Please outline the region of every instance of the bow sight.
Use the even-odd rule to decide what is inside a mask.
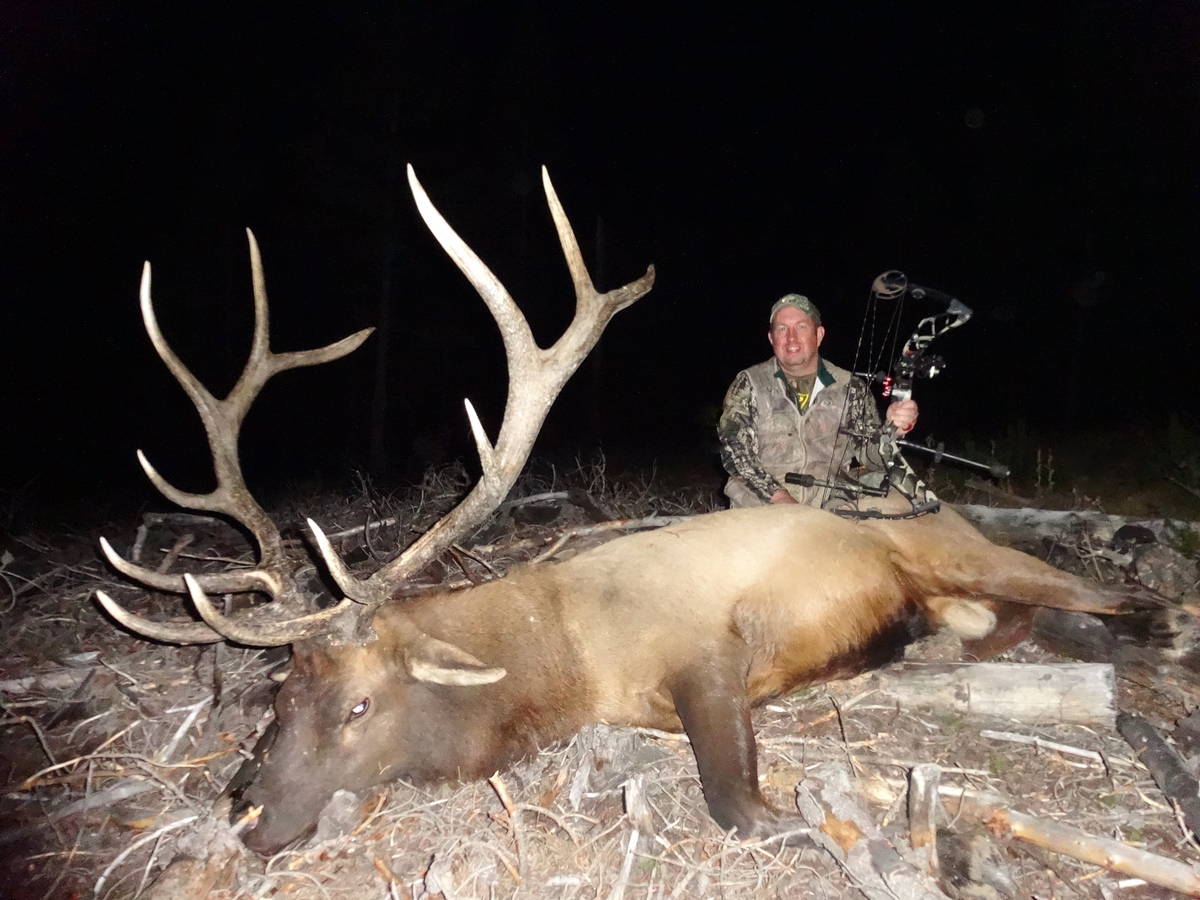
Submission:
[[[945,366],[942,356],[928,353],[928,348],[934,339],[952,329],[960,326],[971,318],[973,311],[959,300],[938,290],[910,283],[906,275],[896,270],[890,270],[878,276],[872,283],[872,301],[889,300],[901,301],[907,295],[917,300],[928,299],[945,304],[945,310],[922,319],[903,347],[890,372],[869,373],[867,377],[873,382],[883,384],[882,397],[897,400],[911,399],[913,381],[919,378],[930,378],[938,374]]]

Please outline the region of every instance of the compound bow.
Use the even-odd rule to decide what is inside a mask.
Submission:
[[[888,270],[872,282],[870,312],[880,300],[901,301],[907,295],[916,300],[929,299],[946,304],[944,310],[921,319],[895,359],[890,372],[869,372],[864,376],[870,381],[882,384],[882,397],[897,401],[911,399],[915,379],[935,377],[945,366],[944,358],[928,351],[936,338],[966,323],[974,312],[959,300],[942,292],[910,283],[906,275],[896,270]],[[840,509],[834,511],[841,515],[854,518],[905,518],[936,512],[940,507],[940,501],[916,476],[901,456],[899,436],[894,426],[889,423],[882,426],[877,436],[885,463],[880,485],[876,487],[853,481],[818,481],[811,475],[787,474],[784,481],[808,487],[815,486],[828,488],[859,496],[886,496],[893,486],[902,492],[913,506],[912,512],[889,515],[878,510]],[[862,440],[872,437],[848,429],[843,421],[841,433]],[[892,477],[896,468],[903,470],[899,478]],[[898,316],[893,316],[893,323],[898,323]],[[863,347],[860,334],[859,351]],[[910,483],[902,487],[901,481]]]

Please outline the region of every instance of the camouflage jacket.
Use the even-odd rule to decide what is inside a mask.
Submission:
[[[718,429],[723,465],[731,476],[739,476],[764,503],[779,487],[785,487],[801,504],[820,505],[828,499],[829,489],[784,484],[783,477],[788,471],[813,475],[818,481],[832,481],[848,471],[853,460],[870,472],[882,472],[886,456],[881,447],[880,417],[874,399],[866,384],[846,370],[820,359],[814,389],[805,411],[801,413],[795,393],[774,358],[739,373],[727,392]]]

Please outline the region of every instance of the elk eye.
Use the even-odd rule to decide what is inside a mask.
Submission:
[[[364,699],[351,709],[348,718],[351,719],[355,719],[360,717],[365,714],[369,707],[370,703],[369,697]]]

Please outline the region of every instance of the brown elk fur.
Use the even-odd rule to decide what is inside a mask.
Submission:
[[[279,735],[245,801],[265,806],[262,818],[246,842],[257,851],[274,851],[310,829],[333,789],[356,789],[400,777],[416,781],[483,777],[548,743],[567,739],[586,723],[603,722],[688,732],[711,813],[722,828],[736,827],[741,837],[766,837],[786,830],[789,824],[760,797],[749,707],[800,686],[839,677],[885,661],[914,636],[946,624],[969,638],[982,638],[996,621],[989,606],[1001,601],[1112,613],[1121,610],[1124,599],[1018,552],[992,545],[951,509],[917,519],[853,521],[807,507],[774,506],[704,515],[682,524],[617,540],[559,564],[519,568],[504,579],[458,593],[429,595],[379,610],[373,624],[378,639],[366,646],[333,645],[318,637],[295,645],[295,667],[278,698]],[[506,673],[490,683],[461,686],[413,679],[428,637],[449,645],[430,666]],[[361,717],[350,713],[368,699]]]

